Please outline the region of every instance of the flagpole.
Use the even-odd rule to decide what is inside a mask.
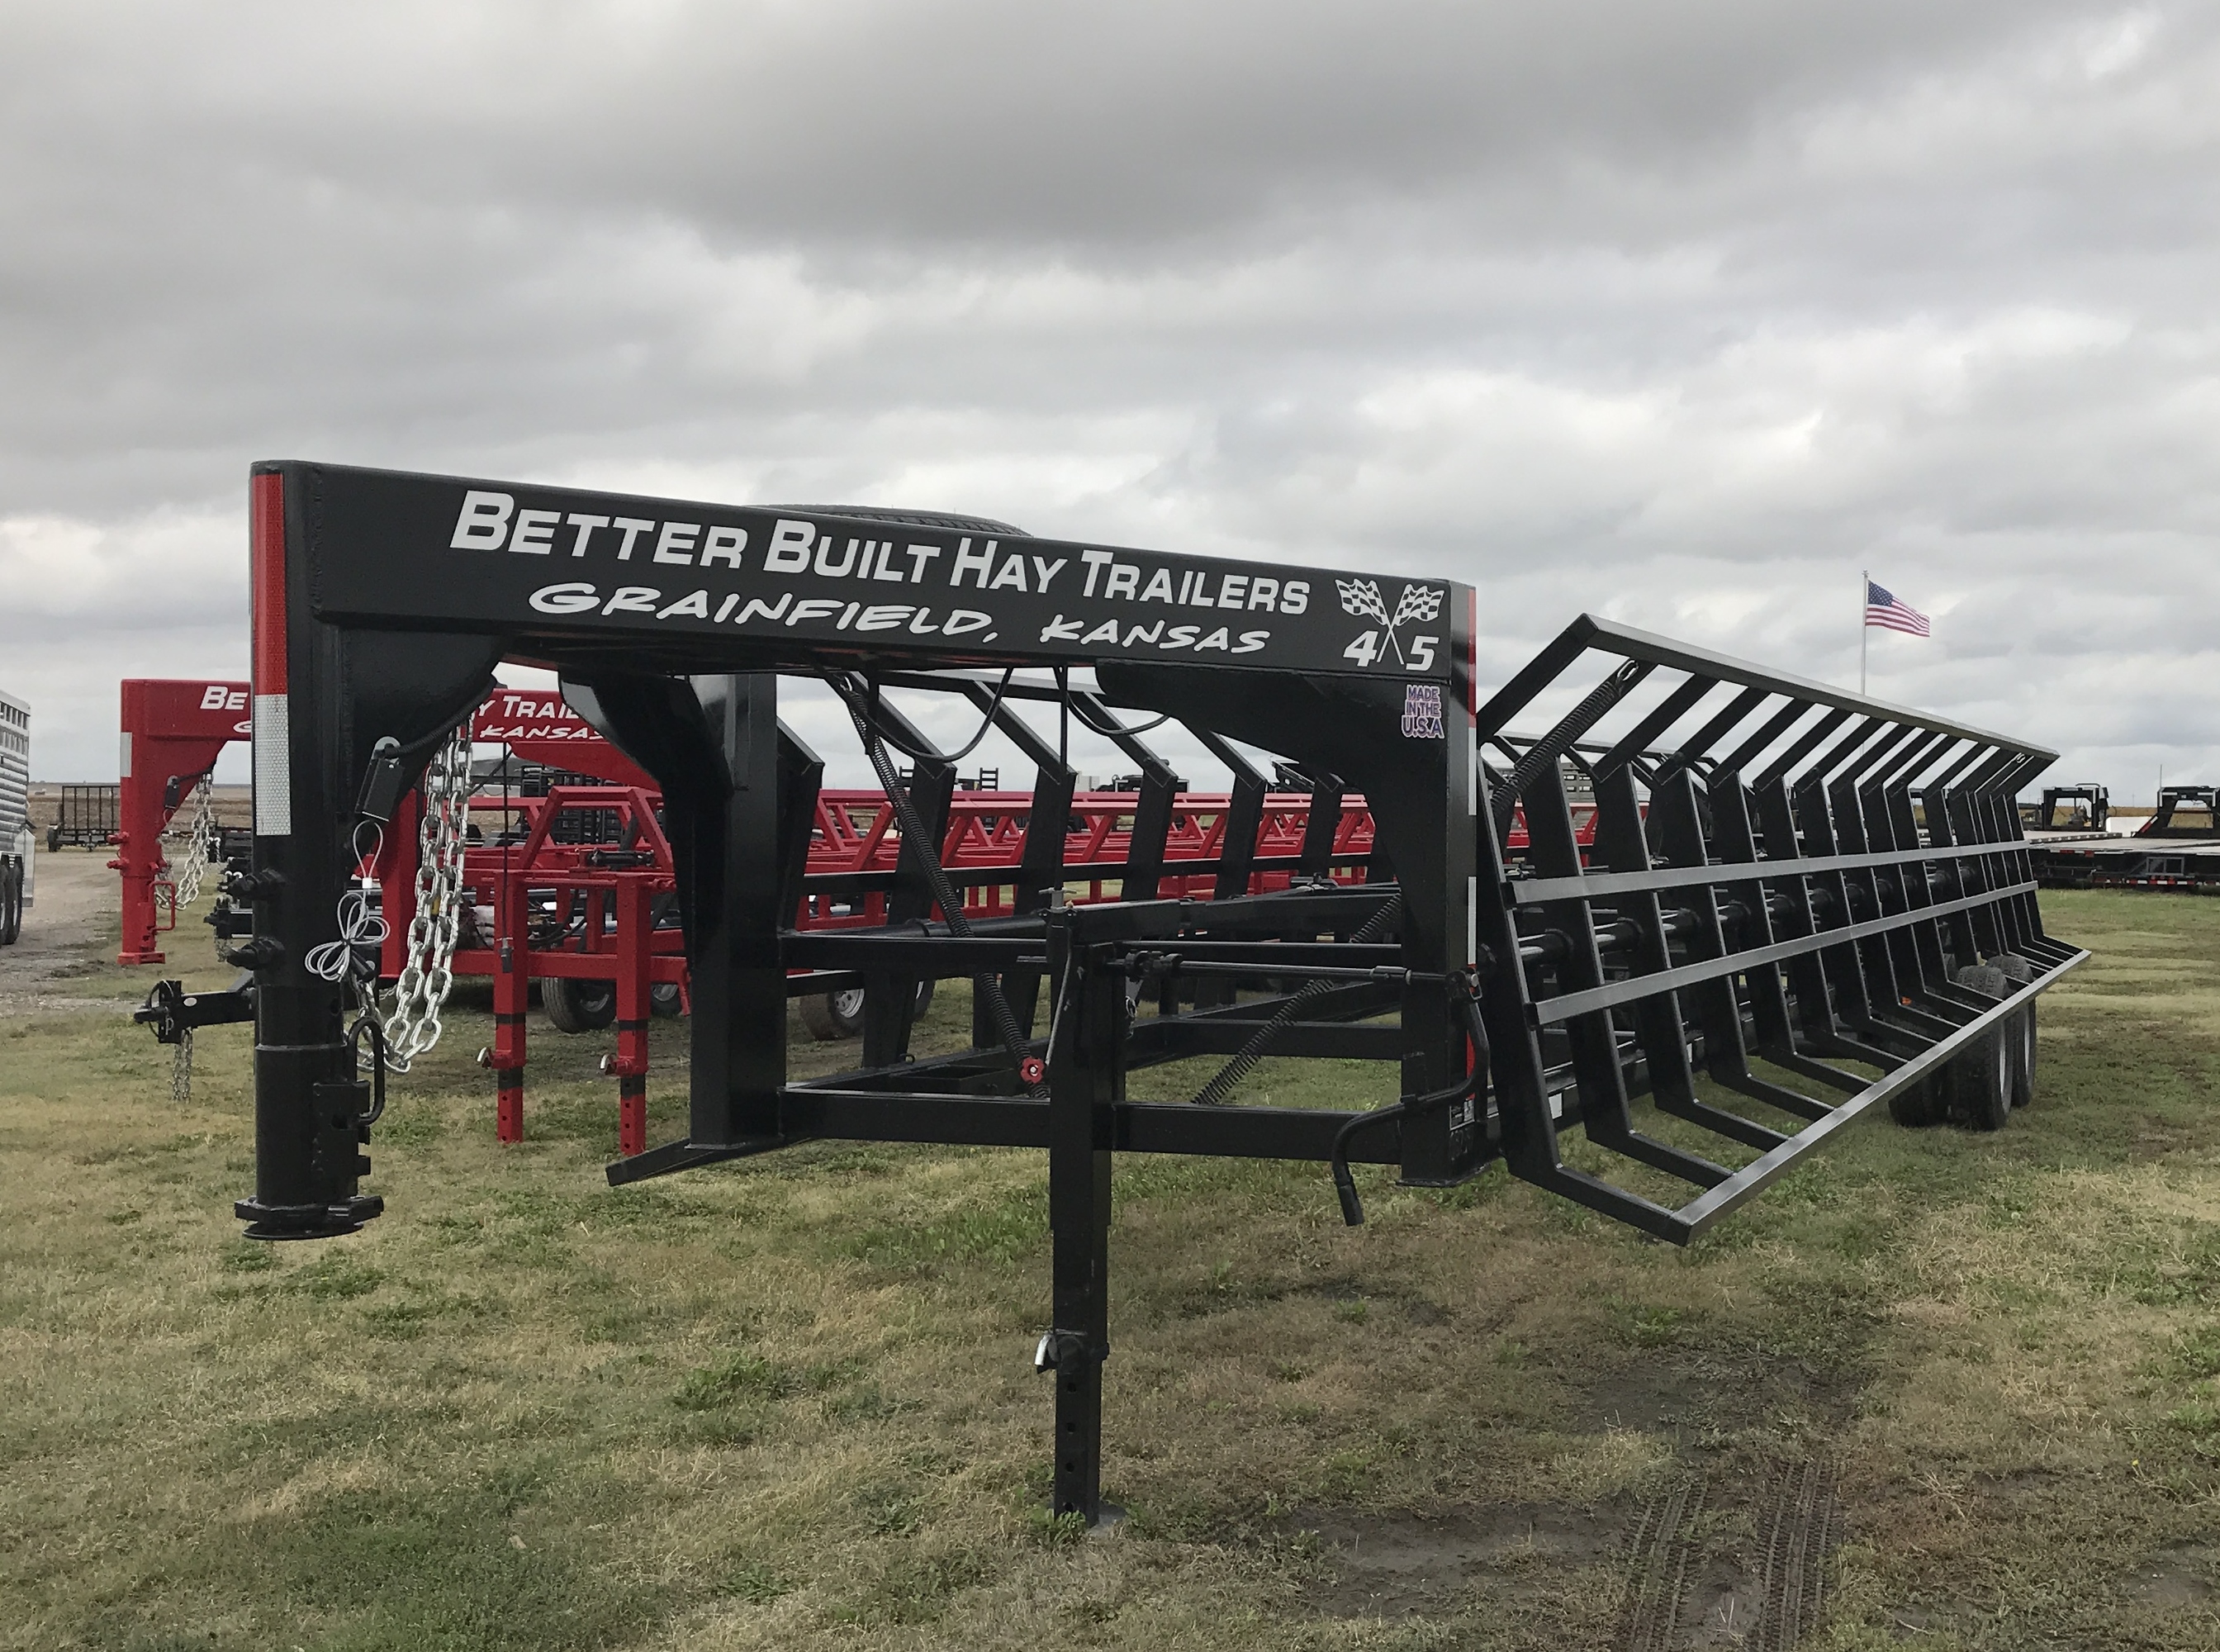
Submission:
[[[1859,605],[1861,643],[1860,647],[1860,693],[1861,697],[1867,693],[1867,652],[1868,627],[1866,621],[1866,611],[1868,602],[1870,586],[1868,570],[1861,570]]]

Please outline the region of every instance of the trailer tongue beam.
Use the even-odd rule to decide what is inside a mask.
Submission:
[[[2043,934],[2011,796],[2052,754],[2029,745],[1583,618],[1483,705],[1472,678],[1477,595],[1468,586],[1035,539],[982,520],[732,507],[290,463],[253,476],[257,1188],[237,1209],[257,1237],[318,1237],[354,1231],[382,1207],[361,1190],[371,1103],[343,988],[305,967],[336,938],[367,773],[412,783],[506,658],[555,668],[570,705],[652,777],[664,794],[694,1006],[686,1136],[609,1167],[619,1183],[827,1137],[1046,1149],[1054,1289],[1036,1364],[1057,1378],[1055,1509],[1097,1516],[1112,1161],[1121,1150],[1283,1157],[1331,1164],[1347,1217],[1363,1219],[1350,1162],[1392,1165],[1406,1186],[1451,1187],[1494,1163],[1653,1234],[1684,1243],[1882,1098],[1999,1123],[2032,1051],[2028,1001],[2082,956]],[[1041,764],[1035,810],[1069,797],[1069,763],[1020,713],[1044,700],[1130,749],[1144,770],[1136,816],[1169,804],[1175,781],[1117,713],[1177,719],[1235,773],[1213,900],[1156,900],[1160,870],[1136,852],[1124,902],[1067,906],[1060,857],[1026,848],[1016,915],[970,928],[941,892],[961,882],[934,862],[949,768],[877,694],[890,684],[959,693]],[[918,750],[889,927],[795,933],[818,772],[778,729],[777,672],[838,675],[874,761]],[[1375,825],[1366,886],[1253,893],[1250,851],[1266,781],[1234,743],[1274,753],[1313,786],[1306,865],[1331,854],[1337,798],[1361,790]],[[821,1082],[789,1082],[783,1050],[789,969],[808,965],[868,983],[863,1069]],[[1393,1062],[1397,1101],[1371,1110],[1243,1106],[1237,1080],[1267,1052]],[[905,1060],[911,981],[971,976],[976,1047],[954,1056]],[[1128,1070],[1206,1052],[1232,1061],[1191,1103],[1139,1103],[1125,1094]],[[1624,1175],[1568,1166],[1561,1144],[1576,1130]]]

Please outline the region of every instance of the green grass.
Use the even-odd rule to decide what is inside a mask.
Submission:
[[[620,1191],[602,1182],[616,1125],[603,1037],[562,1038],[534,1015],[526,1143],[495,1144],[483,996],[463,994],[442,1046],[396,1088],[371,1151],[389,1213],[359,1237],[315,1246],[248,1245],[228,1208],[252,1184],[246,1030],[202,1034],[191,1102],[168,1100],[169,1053],[113,1015],[88,1010],[0,1023],[0,1649],[1002,1648],[1580,1648],[1612,1645],[1631,1513],[1668,1475],[1705,1467],[1720,1542],[1745,1542],[1756,1514],[1743,1487],[1767,1465],[1824,1451],[1839,1464],[1847,1525],[1826,1648],[2220,1647],[2220,902],[2086,892],[2046,898],[2052,926],[2098,956],[2044,1001],[2038,1103],[1998,1137],[1900,1130],[1874,1117],[1687,1251],[1661,1246],[1492,1172],[1450,1194],[1408,1191],[1361,1169],[1369,1224],[1347,1230],[1320,1168],[1234,1161],[1120,1160],[1113,1252],[1107,1488],[1131,1518],[1095,1541],[1044,1514],[1050,1393],[1029,1368],[1049,1297],[1043,1161],[1026,1152],[821,1143]],[[1524,1531],[1436,1574],[1417,1610],[1351,1604],[1348,1553],[1320,1532],[1415,1529]],[[1288,1103],[1382,1100],[1392,1075],[1357,1064],[1266,1063],[1250,1093]],[[683,1027],[656,1025],[651,1138],[681,1131]],[[969,1025],[962,982],[945,983],[923,1043],[946,1046]],[[146,976],[91,964],[69,989],[90,999],[143,994]],[[1192,1068],[1136,1075],[1136,1094],[1191,1094]],[[796,1042],[796,1071],[831,1070],[853,1052]]]

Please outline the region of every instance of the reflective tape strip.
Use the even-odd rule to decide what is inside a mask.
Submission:
[[[288,695],[256,695],[253,703],[253,812],[256,834],[267,837],[290,836],[290,806]]]
[[[133,777],[132,759],[132,732],[127,729],[120,732],[119,778],[128,779]]]
[[[283,695],[288,689],[285,540],[283,479],[278,474],[266,473],[253,477],[250,498],[251,577],[253,602],[252,684],[259,695]]]

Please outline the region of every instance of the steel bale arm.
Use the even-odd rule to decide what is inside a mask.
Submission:
[[[2030,1001],[2087,955],[2044,934],[2011,793],[2055,756],[2044,749],[1583,616],[1480,711],[1479,738],[1502,742],[1506,724],[1587,680],[1573,668],[1593,657],[1603,681],[1542,736],[1503,742],[1521,751],[1486,826],[1492,831],[1522,809],[1533,846],[1488,882],[1495,962],[1487,991],[1506,1156],[1512,1172],[1667,1239],[1686,1243],[1875,1102],[1920,1085],[2017,1024]],[[1564,1164],[1557,1132],[1577,1116],[1590,1140],[1700,1188],[1686,1204],[1665,1205]],[[1628,1074],[1638,1069],[1658,1107],[1759,1155],[1732,1171],[1642,1135],[1628,1120]],[[1660,670],[1677,678],[1620,739],[1591,757],[1578,744],[1639,679]],[[1593,865],[1571,843],[1564,776],[1569,763],[1586,773],[1605,817]],[[1793,1132],[1697,1095],[1695,1050],[1710,1082],[1801,1124]],[[1572,1084],[1552,1090],[1543,1052],[1552,1033],[1572,1052]],[[1983,991],[1976,965],[2004,964],[2011,990]],[[1693,729],[1683,743],[1650,749],[1681,726]],[[1842,1062],[1881,1068],[1869,1082]]]

